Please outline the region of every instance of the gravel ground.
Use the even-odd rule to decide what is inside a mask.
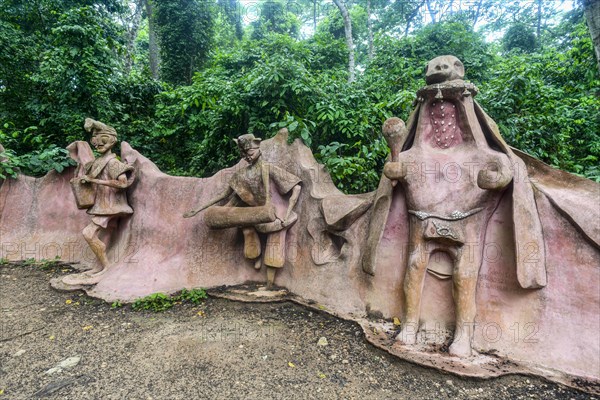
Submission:
[[[437,399],[589,399],[591,395],[533,377],[511,376],[487,380],[462,379],[434,370],[412,365],[375,348],[367,343],[358,325],[287,302],[250,304],[210,298],[198,306],[183,303],[161,313],[134,311],[128,306],[117,308],[79,293],[62,293],[49,288],[49,278],[69,272],[62,266],[45,271],[33,266],[4,265],[0,269],[0,400],[7,399],[186,399],[198,397],[213,399]]]

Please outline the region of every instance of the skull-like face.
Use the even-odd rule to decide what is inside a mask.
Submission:
[[[112,148],[116,142],[116,138],[114,136],[107,134],[94,134],[91,139],[91,143],[94,147],[99,153],[104,154]]]
[[[464,65],[459,59],[454,56],[448,55],[437,57],[430,61],[427,66],[425,71],[426,73],[426,84],[432,84],[439,83],[464,78]]]

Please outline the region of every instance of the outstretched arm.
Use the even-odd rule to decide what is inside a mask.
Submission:
[[[183,214],[184,219],[185,218],[189,218],[196,215],[197,214],[207,208],[227,198],[233,193],[233,188],[232,190],[230,186],[227,186],[226,190],[225,190],[216,197],[204,205],[196,209],[192,210],[189,211]]]
[[[287,210],[285,217],[284,222],[288,220],[290,216],[292,211],[296,204],[301,190],[301,186],[298,184],[293,187],[291,196],[290,197]]]

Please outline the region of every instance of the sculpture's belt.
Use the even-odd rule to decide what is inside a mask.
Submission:
[[[435,218],[448,221],[454,221],[464,219],[479,212],[484,209],[481,207],[465,212],[457,211],[452,212],[451,214],[446,216],[433,213],[430,213],[423,211],[408,210],[408,213],[415,216],[420,220],[425,220],[429,218]]]

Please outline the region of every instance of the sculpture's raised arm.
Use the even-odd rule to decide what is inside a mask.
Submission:
[[[200,212],[218,203],[223,200],[227,199],[233,192],[232,188],[228,185],[226,189],[214,198],[207,203],[202,206],[195,209],[189,211],[183,214],[183,218],[188,218],[192,217],[196,215]]]

